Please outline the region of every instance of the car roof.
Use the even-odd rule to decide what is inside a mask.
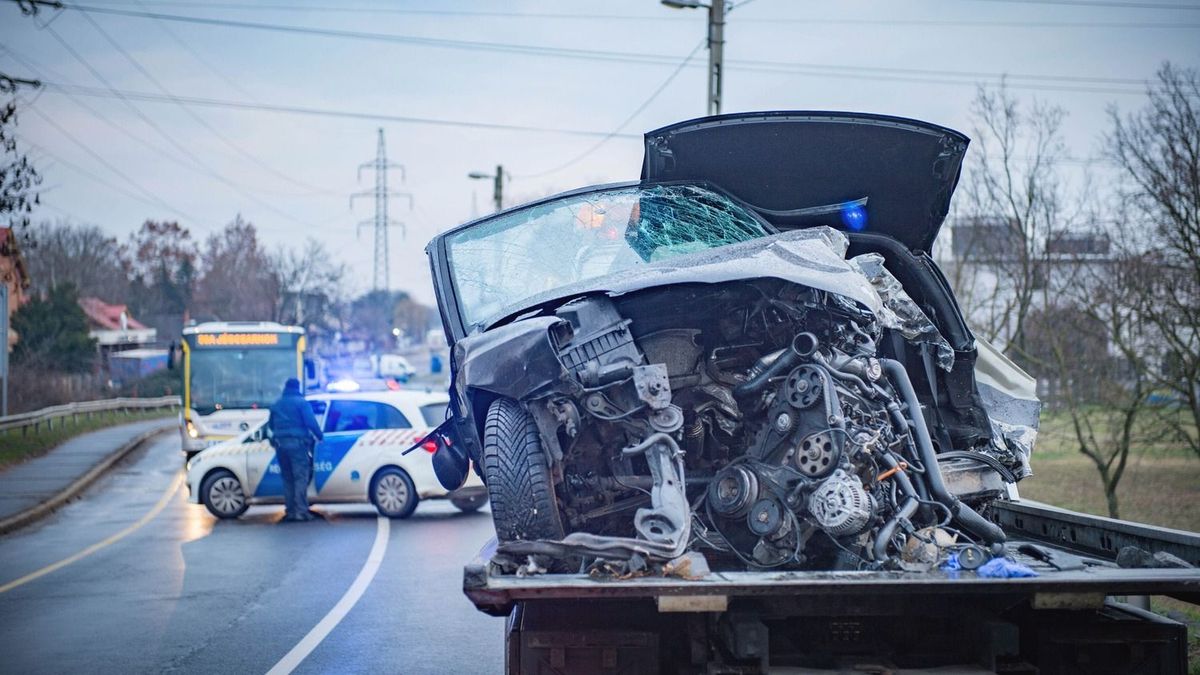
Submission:
[[[450,401],[447,392],[440,392],[417,390],[389,390],[334,393],[315,393],[307,396],[307,400],[349,400],[382,402],[397,405],[415,405],[419,406],[435,404],[446,404]]]

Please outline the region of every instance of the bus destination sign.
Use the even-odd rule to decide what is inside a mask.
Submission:
[[[218,347],[272,347],[281,345],[281,333],[246,333],[228,332],[226,333],[203,333],[195,336],[195,343],[197,347],[205,348]]]

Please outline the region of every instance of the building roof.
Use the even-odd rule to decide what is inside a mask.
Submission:
[[[127,306],[123,304],[108,304],[95,297],[80,298],[79,303],[87,318],[92,329],[111,330],[145,330],[146,326],[129,316]],[[121,316],[124,312],[126,316],[126,326],[122,327],[121,322]]]

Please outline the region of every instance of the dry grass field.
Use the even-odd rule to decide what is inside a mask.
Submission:
[[[1157,440],[1138,445],[1131,455],[1117,491],[1120,518],[1191,531],[1200,531],[1200,460],[1183,443]],[[1101,479],[1093,463],[1081,453],[1066,414],[1043,414],[1042,426],[1032,460],[1034,475],[1022,481],[1019,486],[1022,496],[1070,509],[1098,515],[1108,515]],[[1152,429],[1139,430],[1140,435],[1150,438]]]

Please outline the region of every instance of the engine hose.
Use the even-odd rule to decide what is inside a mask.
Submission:
[[[902,493],[907,497],[919,497],[919,496],[907,474],[901,468],[897,460],[889,451],[878,456],[881,462],[886,465],[891,472],[891,477],[894,478]]]
[[[897,511],[887,523],[878,530],[872,549],[873,559],[877,562],[882,562],[888,558],[887,549],[891,539],[902,519],[908,519],[915,513],[919,505],[918,498],[911,496],[906,498]]]
[[[801,359],[811,357],[816,350],[818,345],[817,338],[811,333],[803,332],[796,335],[791,344],[780,356],[750,379],[734,388],[732,393],[736,399],[743,400],[761,393],[771,379],[781,376],[799,365]]]
[[[867,396],[873,398],[877,397],[876,388],[869,386],[858,376],[835,367],[830,359],[820,352],[816,352],[813,356],[813,360],[824,366],[827,371],[832,376],[842,381],[854,385]]]
[[[880,359],[881,364],[908,407],[920,458],[926,469],[924,477],[932,497],[947,507],[961,527],[991,544],[1004,543],[1006,536],[1000,527],[986,520],[969,506],[963,503],[950,493],[944,482],[921,407],[906,370],[901,363],[893,359]]]

